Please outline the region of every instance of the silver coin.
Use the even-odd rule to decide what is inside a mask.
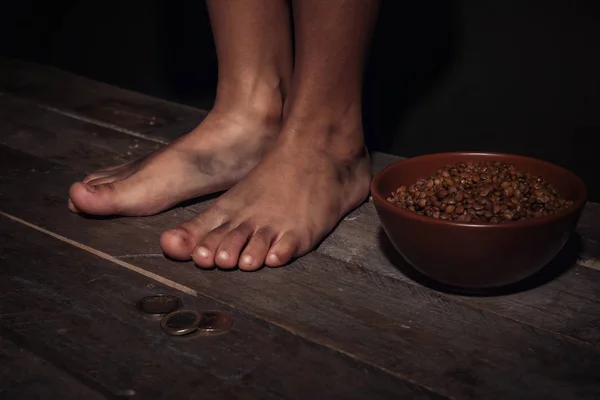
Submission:
[[[197,330],[201,319],[201,317],[196,311],[188,310],[177,310],[163,317],[160,324],[162,329],[168,334],[174,336],[180,336],[189,334]]]
[[[198,327],[199,331],[204,334],[219,334],[228,331],[231,327],[233,323],[233,317],[228,313],[223,311],[215,310],[210,310],[202,312],[200,321]]]
[[[182,306],[182,301],[177,297],[171,295],[161,294],[149,296],[140,299],[136,304],[136,306],[139,311],[150,316],[159,317],[168,314],[181,308]]]

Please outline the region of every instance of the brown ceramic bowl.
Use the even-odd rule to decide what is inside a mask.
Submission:
[[[372,197],[383,228],[393,245],[403,258],[417,270],[436,281],[452,287],[477,290],[503,287],[522,280],[537,272],[554,258],[564,246],[574,230],[586,201],[586,190],[583,181],[568,170],[547,162],[531,158],[509,154],[456,152],[426,155],[400,161],[385,168],[374,177],[371,184]],[[385,200],[390,193],[402,185],[410,186],[420,179],[434,174],[437,169],[445,165],[466,161],[498,161],[513,164],[519,169],[541,177],[554,186],[560,195],[575,203],[569,208],[560,213],[534,219],[494,224],[471,223],[439,220],[396,207]]]

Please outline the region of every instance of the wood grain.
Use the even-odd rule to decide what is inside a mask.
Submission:
[[[162,144],[124,134],[118,131],[75,119],[47,110],[31,101],[15,98],[9,95],[0,94],[0,143],[58,163],[75,166],[78,171],[86,173],[136,160],[162,147]]]
[[[188,263],[174,263],[159,257],[140,257],[135,259],[136,265],[190,287],[211,298],[263,319],[328,349],[348,356],[401,379],[408,379],[443,395],[460,398],[474,397],[499,398],[521,397],[534,398],[592,398],[600,396],[600,351],[593,346],[476,308],[431,290],[378,274],[357,265],[346,263],[318,253],[313,253],[284,268],[263,270],[256,273],[213,271],[199,271]],[[130,254],[156,254],[160,252],[157,241],[159,233],[168,226],[167,220],[174,224],[181,218],[175,209],[156,218],[85,219],[67,212],[64,207],[66,197],[64,189],[75,176],[67,168],[2,147],[0,154],[2,162],[9,166],[0,182],[0,209],[57,233],[115,256]],[[35,185],[26,184],[47,171],[52,178]],[[14,201],[7,193],[17,194],[21,201]]]
[[[0,262],[0,305],[2,333],[23,347],[38,354],[69,373],[64,375],[65,387],[55,387],[60,397],[71,385],[66,378],[80,381],[109,397],[158,398],[305,399],[316,395],[328,398],[441,398],[435,394],[368,366],[314,345],[296,336],[237,310],[226,309],[234,316],[234,324],[231,330],[219,336],[207,337],[173,338],[161,332],[158,321],[146,318],[135,310],[135,302],[140,298],[157,292],[177,295],[183,299],[184,307],[198,310],[223,309],[222,305],[201,296],[195,298],[176,291],[16,222],[3,220],[0,238],[2,258]]]
[[[579,251],[577,240],[573,241],[556,263],[533,279],[516,288],[520,292],[492,298],[455,298],[469,305],[494,312],[515,320],[600,346],[599,316],[600,312],[600,288],[597,284],[597,273],[573,264],[577,254],[579,263],[592,268],[596,266],[597,243],[600,239],[600,205],[589,203],[585,211],[578,228],[583,248]],[[153,150],[156,143],[128,136],[116,131],[77,120],[42,109],[31,102],[0,95],[0,118],[2,125],[0,132],[0,141],[11,147],[61,164],[82,172],[90,172],[99,167],[106,167],[126,159],[121,156],[135,146],[131,157],[140,157]],[[346,217],[336,229],[319,248],[318,252],[359,266],[380,275],[400,280],[410,284],[432,284],[410,268],[395,253],[382,232],[372,203],[367,203]],[[164,214],[155,218],[158,226],[171,227],[175,222],[190,218],[207,206],[207,201],[176,208],[173,214]],[[372,158],[375,172],[391,163],[397,161],[398,157],[375,152]],[[139,254],[162,254],[154,242],[154,250],[140,250]],[[534,291],[521,289],[537,287]],[[564,266],[571,268],[564,272]],[[136,254],[123,254],[130,257]],[[70,140],[63,140],[66,135]]]
[[[164,144],[190,131],[199,124],[206,114],[205,111],[181,105],[122,89],[115,91],[112,86],[52,68],[22,61],[0,57],[0,92],[35,101],[39,105],[47,109],[101,126],[112,128],[126,134]]]
[[[572,239],[553,263],[533,277],[511,288],[501,295],[487,298],[450,295],[456,300],[477,308],[485,309],[548,331],[552,331],[600,346],[600,296],[599,275],[590,251],[591,236],[587,236],[587,241],[581,240],[582,233]],[[356,265],[384,276],[410,283],[416,283],[436,289],[444,290],[408,265],[395,251],[379,225],[378,218],[372,203],[368,203],[349,215],[323,243],[318,250],[319,252]],[[597,204],[590,204],[586,210],[586,214],[595,210]],[[580,225],[585,225],[587,220],[585,214]]]
[[[57,368],[43,359],[0,336],[0,399],[52,399],[79,400],[83,399],[96,400],[106,399],[106,397],[83,384],[72,376]]]
[[[363,362],[400,379],[408,379],[452,397],[597,398],[597,350],[600,336],[598,258],[600,251],[600,205],[588,204],[578,228],[580,244],[575,237],[561,262],[529,282],[528,290],[491,298],[468,298],[430,291],[425,285],[431,284],[405,266],[386,246],[371,203],[351,213],[317,251],[282,270],[264,270],[254,274],[221,271],[199,272],[188,264],[174,264],[162,259],[157,240],[160,231],[190,217],[207,203],[176,209],[149,219],[85,219],[65,213],[66,188],[79,174],[95,168],[92,158],[107,165],[127,153],[130,143],[113,132],[155,145],[165,143],[194,127],[204,112],[114,88],[58,71],[13,61],[0,63],[0,92],[10,93],[12,108],[12,124],[0,132],[8,145],[64,165],[51,164],[20,154],[0,159],[0,204],[23,218],[163,276],[184,283],[223,304],[228,304],[267,320],[321,346]],[[66,146],[52,126],[69,129],[73,119],[80,122],[70,133],[88,153],[82,157]],[[22,124],[29,111],[18,111],[21,105],[30,110],[29,102],[46,111],[45,121]],[[396,160],[394,156],[373,154],[373,167],[375,171]],[[14,132],[15,125],[36,131],[24,140]],[[563,270],[579,252],[578,266]],[[11,201],[7,194],[22,195],[23,201]],[[99,137],[90,137],[89,133],[99,128]],[[37,183],[33,186],[24,185],[23,179]],[[56,137],[47,142],[48,132]],[[106,146],[93,148],[102,141]]]

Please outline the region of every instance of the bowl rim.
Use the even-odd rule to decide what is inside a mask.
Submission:
[[[532,157],[515,154],[496,152],[480,152],[459,151],[455,152],[442,152],[426,154],[413,157],[408,157],[393,163],[387,166],[381,170],[372,178],[370,187],[373,200],[378,205],[392,212],[409,219],[434,225],[457,226],[461,226],[475,228],[498,229],[507,229],[519,227],[527,227],[538,226],[547,222],[559,219],[582,209],[587,201],[587,190],[585,184],[582,179],[571,171],[554,163]],[[561,170],[572,178],[579,190],[578,196],[573,202],[573,206],[558,213],[530,219],[516,221],[504,222],[496,224],[476,222],[468,222],[436,219],[394,206],[387,201],[387,195],[383,196],[378,189],[379,183],[390,171],[395,169],[407,162],[452,155],[453,156],[482,156],[507,157],[533,161],[540,164],[545,164],[553,168]]]

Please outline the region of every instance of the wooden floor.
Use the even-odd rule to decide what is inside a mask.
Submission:
[[[575,237],[554,265],[510,294],[493,297],[468,297],[439,292],[395,257],[382,234],[372,203],[368,203],[348,216],[318,250],[282,269],[264,269],[254,273],[197,270],[191,263],[176,263],[163,258],[158,241],[160,233],[204,209],[207,201],[180,207],[151,218],[86,219],[66,209],[68,186],[90,171],[141,157],[191,129],[205,116],[203,111],[133,93],[51,69],[0,58],[0,398],[89,399],[119,397],[201,399],[415,399],[419,398],[552,399],[600,399],[600,204],[588,204]],[[139,298],[159,292],[181,296],[187,309],[226,309],[235,317],[232,329],[221,336],[176,338],[165,335],[156,321],[142,317],[134,307]],[[375,171],[395,159],[382,154],[374,156]]]

